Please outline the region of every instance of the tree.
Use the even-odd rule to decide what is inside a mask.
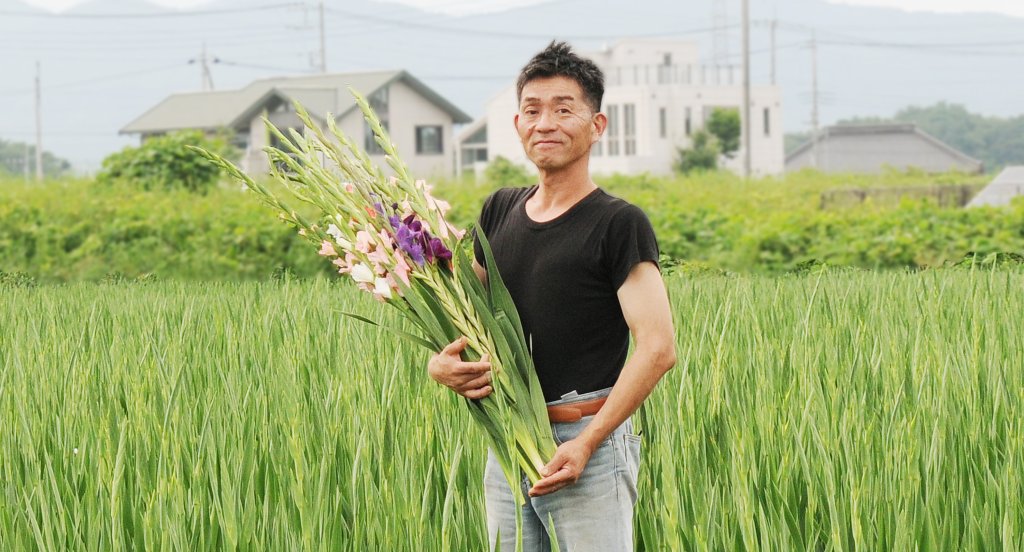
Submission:
[[[147,190],[182,188],[192,192],[204,193],[216,183],[221,173],[220,169],[195,152],[186,148],[187,145],[197,146],[228,158],[235,158],[237,151],[231,146],[228,134],[219,134],[209,138],[199,131],[179,131],[145,140],[139,147],[128,147],[103,159],[101,172],[97,176],[97,181],[103,183],[126,182]]]
[[[11,142],[0,140],[0,174],[6,174],[16,176],[24,174],[26,170],[26,160],[28,172],[34,179],[35,169],[35,146],[21,142]],[[42,157],[43,170],[45,177],[59,177],[71,171],[71,164],[67,160],[59,158],[44,149]]]
[[[712,112],[705,126],[708,131],[717,138],[720,154],[729,159],[733,157],[738,150],[741,132],[741,126],[739,110],[735,108],[716,108]]]
[[[697,170],[713,170],[717,169],[720,152],[717,138],[706,130],[702,129],[695,132],[692,137],[692,144],[690,148],[679,148],[675,169],[684,175]]]

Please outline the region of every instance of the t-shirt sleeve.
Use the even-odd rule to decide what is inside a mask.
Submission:
[[[629,205],[613,217],[606,236],[605,259],[606,268],[611,277],[613,289],[618,290],[625,281],[634,266],[642,262],[650,261],[658,265],[659,257],[659,249],[653,228],[646,214],[636,206]]]
[[[482,231],[485,236],[489,236],[493,228],[495,204],[498,196],[502,191],[498,190],[487,197],[484,202],[479,219],[473,230],[474,256],[477,262],[482,266],[486,266],[484,251],[477,234]]]

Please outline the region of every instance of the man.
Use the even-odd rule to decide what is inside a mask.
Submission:
[[[484,204],[480,226],[492,245],[496,264],[520,314],[546,400],[558,449],[542,473],[544,477],[531,488],[525,477],[522,486],[529,498],[524,509],[524,550],[547,550],[552,528],[565,551],[632,550],[632,524],[640,441],[632,431],[630,417],[675,362],[674,334],[667,295],[657,264],[658,250],[653,230],[643,211],[598,189],[589,174],[589,150],[607,128],[607,117],[600,112],[604,76],[593,62],[578,57],[567,44],[554,42],[524,66],[517,83],[519,109],[513,120],[525,151],[539,171],[539,184],[529,188],[506,188],[491,195]],[[472,400],[491,393],[489,362],[463,362],[459,355],[466,342],[461,338],[430,359],[428,370],[433,379]],[[484,476],[490,546],[514,551],[516,503],[492,453]],[[482,251],[477,243],[475,270],[486,281]],[[634,354],[626,361],[630,332],[635,340]]]

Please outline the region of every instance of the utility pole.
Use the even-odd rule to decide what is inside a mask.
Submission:
[[[770,24],[770,36],[771,56],[770,79],[771,85],[774,86],[777,84],[776,77],[776,32],[778,20],[773,18]]]
[[[750,107],[751,100],[750,55],[750,37],[749,0],[742,0],[743,65],[743,104],[741,132],[743,137],[744,157],[744,178],[750,178],[752,174]]]
[[[37,60],[36,67],[37,71],[35,79],[35,112],[36,134],[36,147],[35,154],[36,176],[36,181],[42,181],[44,177],[43,168],[41,120],[41,89],[40,64]]]
[[[716,84],[719,78],[720,66],[728,64],[729,52],[729,39],[728,0],[713,0],[712,27],[713,27],[712,46],[712,54],[713,64],[715,68]]]
[[[197,63],[200,65],[201,75],[201,89],[204,91],[212,91],[214,87],[212,76],[209,65],[210,59],[207,54],[206,44],[204,40],[202,44],[201,52],[199,57],[191,59],[188,63],[191,64]],[[214,58],[211,60],[216,63],[220,59]]]
[[[327,72],[325,33],[325,5],[324,0],[320,0],[319,5],[319,27],[320,49],[320,72],[326,74]]]
[[[816,31],[812,31],[811,45],[812,57],[812,112],[811,116],[812,130],[812,161],[814,169],[819,167],[818,149],[819,131],[819,100],[818,79]]]

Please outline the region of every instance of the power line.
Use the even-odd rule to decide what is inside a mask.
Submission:
[[[45,87],[46,91],[71,88],[92,84],[111,81],[136,76],[165,71],[186,66],[180,62],[172,65],[158,67],[135,71],[113,74],[84,80],[60,83]],[[32,92],[32,89],[12,89],[8,90],[0,90],[0,96],[20,95]]]
[[[51,19],[139,19],[197,17],[213,15],[223,15],[276,10],[305,5],[299,2],[265,5],[240,8],[229,8],[187,11],[163,11],[159,13],[146,13],[142,14],[120,13],[47,13],[25,12],[6,10],[0,10],[0,15],[11,17],[21,17]]]
[[[327,12],[351,18],[360,19],[402,27],[435,31],[439,32],[507,39],[507,38],[524,39],[551,39],[554,35],[547,33],[525,33],[483,29],[473,29],[462,27],[457,27],[410,21],[395,20],[378,16],[353,12],[331,7],[327,7]],[[648,37],[693,34],[709,33],[715,31],[714,27],[683,30],[674,30],[637,34],[629,34],[630,37]],[[559,35],[558,38],[569,40],[605,40],[619,36],[611,34],[601,34],[599,35]],[[348,36],[356,33],[344,33]]]

